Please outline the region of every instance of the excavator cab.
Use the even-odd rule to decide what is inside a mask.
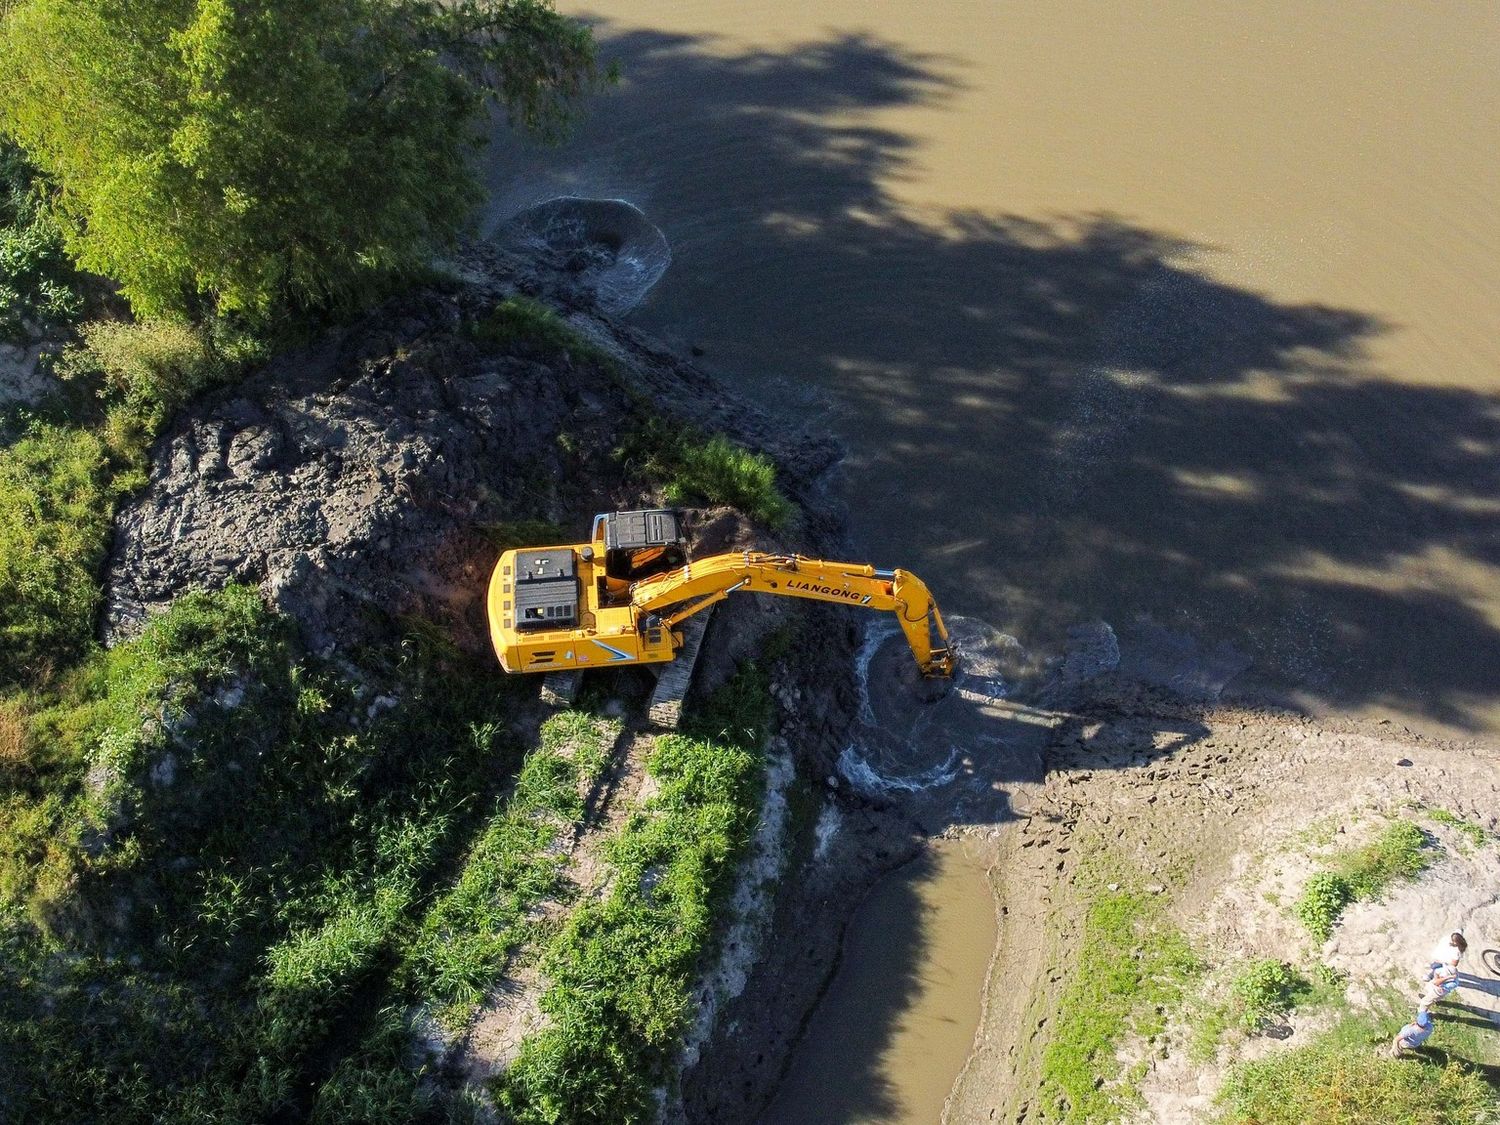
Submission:
[[[628,601],[630,584],[681,567],[687,560],[679,513],[668,508],[599,514],[595,518],[591,537],[596,551],[602,553],[604,560],[603,574],[599,579],[601,604],[620,604]]]

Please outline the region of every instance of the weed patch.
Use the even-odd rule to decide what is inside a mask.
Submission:
[[[661,487],[668,504],[702,503],[727,504],[768,527],[782,527],[790,520],[794,509],[777,488],[775,466],[767,456],[745,449],[722,435],[705,436],[694,428],[651,418],[626,436],[614,455],[637,475]]]
[[[1040,1089],[1042,1116],[1045,1120],[1072,1122],[1116,1121],[1124,1111],[1122,1093],[1115,1084],[1121,1072],[1115,1052],[1122,1037],[1132,1032],[1149,1038],[1165,1029],[1162,1013],[1177,1004],[1187,981],[1202,969],[1181,933],[1163,923],[1159,897],[1127,888],[1111,892],[1091,878],[1087,887],[1093,895],[1085,913],[1076,966],[1059,1000],[1055,1034],[1042,1053]]]
[[[81,428],[39,424],[0,454],[0,681],[13,682],[78,656],[88,644],[101,594],[93,574],[103,559],[114,503],[119,494],[114,479],[115,463],[100,437]]]
[[[1460,817],[1448,810],[1440,808],[1427,808],[1424,813],[1432,821],[1458,830],[1473,848],[1481,848],[1492,838],[1481,826]]]
[[[564,355],[576,361],[591,362],[612,370],[615,362],[606,352],[589,341],[571,327],[549,306],[527,297],[516,294],[499,303],[489,315],[471,324],[469,333],[480,344],[496,351],[524,350],[543,355]]]
[[[127,324],[109,322],[84,327],[84,345],[70,349],[58,366],[84,399],[66,420],[33,420],[16,440],[0,451],[0,683],[38,680],[81,657],[89,649],[101,594],[96,576],[104,557],[115,505],[144,483],[146,449],[174,411],[187,397],[226,377],[257,355],[252,342],[241,341],[226,349],[212,344],[199,330],[168,323]],[[86,403],[96,389],[98,402]]]
[[[1430,865],[1432,858],[1426,837],[1417,826],[1408,821],[1396,821],[1387,826],[1376,839],[1364,847],[1335,856],[1329,869],[1312,875],[1294,908],[1294,913],[1318,941],[1326,940],[1349,903],[1377,899],[1393,882],[1413,879]]]

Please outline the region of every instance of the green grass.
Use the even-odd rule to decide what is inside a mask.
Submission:
[[[615,363],[607,352],[589,341],[566,323],[556,311],[538,300],[515,294],[499,303],[488,316],[470,324],[470,334],[481,345],[495,351],[528,351],[543,355],[563,355],[575,361],[591,362],[611,370]]]
[[[1076,964],[1058,1000],[1054,1035],[1042,1052],[1039,1107],[1042,1120],[1070,1122],[1106,1122],[1120,1119],[1131,1093],[1119,1087],[1120,1067],[1115,1052],[1127,1033],[1150,1037],[1165,1030],[1164,1012],[1177,1005],[1187,982],[1202,970],[1181,933],[1164,922],[1161,897],[1124,887],[1116,892],[1105,889],[1102,878],[1091,876],[1084,883],[1091,898],[1086,908]]]
[[[518,748],[507,733],[520,691],[511,681],[413,640],[391,651],[361,654],[362,685],[299,653],[285,623],[262,607],[253,591],[234,587],[220,594],[187,596],[131,643],[96,656],[62,679],[57,696],[23,699],[24,765],[0,773],[0,1106],[15,1119],[44,1121],[361,1120],[373,1105],[422,1108],[418,1068],[394,1049],[390,1021],[376,1013],[423,1001],[425,978],[400,971],[408,948],[425,948],[427,918],[446,903],[458,918],[466,871],[498,859],[485,847]],[[524,789],[543,803],[561,800],[550,776]],[[368,700],[376,692],[398,698],[397,706],[369,719]],[[576,757],[581,770],[597,756],[587,748]]]
[[[722,504],[732,506],[758,522],[775,529],[787,525],[795,510],[778,489],[774,464],[767,456],[743,448],[722,435],[707,436],[690,426],[668,422],[652,417],[627,434],[614,455],[639,477],[661,487],[666,501],[671,504]]]
[[[509,956],[527,935],[526,914],[537,903],[562,892],[565,857],[549,848],[562,830],[583,817],[585,788],[597,777],[620,730],[620,723],[573,710],[550,717],[541,729],[541,745],[527,756],[509,800],[489,819],[475,843],[455,884],[432,904],[404,957],[412,991],[451,1028],[461,1025],[502,970]]]
[[[579,1124],[645,1122],[654,1118],[653,1085],[665,1079],[666,1069],[690,1013],[693,976],[714,939],[714,910],[732,882],[735,860],[753,831],[762,777],[761,743],[767,706],[764,673],[747,668],[685,733],[659,738],[647,768],[661,786],[644,807],[633,813],[605,851],[614,875],[606,896],[580,905],[543,954],[541,968],[551,982],[540,1003],[551,1024],[525,1041],[518,1059],[497,1084],[497,1097],[517,1123]]]
[[[1484,1041],[1485,1032],[1444,1017],[1439,1008],[1436,1033],[1416,1056],[1393,1061],[1384,1052],[1399,1027],[1410,1018],[1410,1008],[1392,1004],[1376,1013],[1351,1014],[1310,1042],[1231,1068],[1218,1100],[1222,1125],[1447,1125],[1482,1125],[1499,1121],[1497,1090],[1484,1079],[1495,1067],[1479,1060],[1493,1058],[1494,1046]]]
[[[210,384],[228,377],[259,354],[249,339],[210,341],[206,334],[183,325],[159,322],[136,324],[107,322],[83,327],[84,344],[70,349],[58,366],[72,384],[62,400],[36,410],[9,444],[0,444],[0,686],[42,680],[89,651],[101,596],[96,574],[103,561],[115,505],[145,482],[146,450],[180,403]]]
[[[115,477],[121,466],[98,434],[81,427],[36,423],[20,439],[0,452],[0,684],[39,674],[77,657],[87,648],[101,597],[95,574],[104,557],[114,504],[121,492]]]
[[[1329,868],[1312,876],[1294,907],[1294,913],[1317,941],[1326,941],[1349,903],[1377,899],[1394,882],[1413,879],[1429,866],[1433,857],[1427,838],[1415,824],[1401,820],[1390,823],[1370,845],[1335,856]]]
[[[1448,810],[1441,808],[1426,808],[1424,813],[1431,821],[1456,829],[1463,835],[1473,848],[1482,848],[1491,838],[1489,833],[1479,825],[1460,817]]]

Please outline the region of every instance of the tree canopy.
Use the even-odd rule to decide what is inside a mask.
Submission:
[[[411,265],[456,236],[481,196],[470,158],[481,141],[486,97],[501,103],[515,124],[544,133],[565,123],[575,98],[599,80],[594,42],[588,29],[557,14],[547,0],[22,0],[0,14],[0,126],[57,185],[55,212],[68,249],[83,268],[113,278],[140,315],[214,309],[264,314],[285,304],[317,305],[348,296],[375,274]]]

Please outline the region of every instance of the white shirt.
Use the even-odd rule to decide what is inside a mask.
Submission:
[[[1433,962],[1456,965],[1462,956],[1461,952],[1450,943],[1450,939],[1446,938],[1433,947],[1429,962]]]

